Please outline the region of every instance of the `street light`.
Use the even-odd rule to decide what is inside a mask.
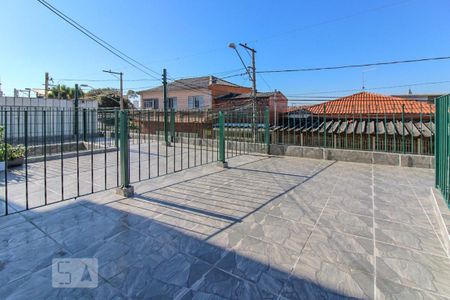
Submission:
[[[247,67],[238,50],[235,43],[231,42],[232,43],[229,43],[228,47],[235,50],[249,77],[252,82],[252,121],[253,141],[256,142],[256,100],[257,102],[256,77],[255,56],[256,50],[250,47],[245,44],[239,43],[240,46],[247,50],[251,52],[252,61],[252,65],[251,67]],[[252,69],[252,73],[250,73],[250,68]]]

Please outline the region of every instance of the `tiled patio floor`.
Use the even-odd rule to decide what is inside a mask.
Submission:
[[[424,210],[429,200],[433,177],[433,170],[380,166],[306,159],[257,156],[240,156],[230,160],[230,169],[223,170],[213,164],[180,172],[137,184],[135,199],[124,199],[108,191],[22,213],[0,218],[0,298],[22,299],[79,298],[106,298],[249,299],[275,299],[360,298],[443,299],[450,296],[450,262],[432,225]],[[94,289],[52,289],[51,262],[56,257],[98,258],[100,285]]]

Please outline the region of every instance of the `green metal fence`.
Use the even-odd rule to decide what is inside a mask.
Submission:
[[[0,140],[0,162],[5,165],[0,175],[0,215],[5,215],[58,202],[109,189],[128,185],[144,180],[177,172],[213,162],[224,161],[232,157],[255,151],[265,139],[264,116],[257,113],[255,124],[251,113],[233,110],[220,112],[196,110],[167,112],[166,118],[163,110],[73,109],[67,109],[36,107],[3,107],[0,111],[0,125],[2,129]]]
[[[450,95],[446,95],[438,98],[435,100],[436,110],[436,139],[435,158],[436,168],[435,185],[441,192],[450,209],[450,191],[449,193],[450,185],[450,110]]]
[[[418,103],[412,100],[410,105],[390,103],[383,105],[375,105],[363,107],[354,107],[344,104],[337,109],[335,104],[331,109],[325,104],[316,107],[315,111],[311,112],[308,107],[285,113],[278,124],[274,124],[271,128],[272,143],[327,148],[351,149],[356,150],[430,155],[434,155],[434,105],[429,103]]]

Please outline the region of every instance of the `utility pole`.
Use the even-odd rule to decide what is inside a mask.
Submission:
[[[252,82],[252,124],[253,138],[253,142],[256,142],[256,136],[257,132],[256,123],[256,107],[257,99],[256,78],[256,71],[255,58],[256,50],[250,47],[245,43],[246,44],[239,43],[240,46],[251,52],[252,63],[251,67],[247,67],[237,49],[235,44],[230,42],[229,47],[235,50],[244,66],[249,77]],[[252,73],[249,72],[249,68],[253,69],[252,70]]]
[[[166,69],[163,69],[162,82],[163,80],[163,98],[164,118],[164,135],[166,147],[170,145],[168,138],[168,110],[167,87],[167,73]]]
[[[78,84],[75,84],[75,88],[74,111],[74,131],[76,136],[78,136],[79,126],[79,105],[78,92],[79,88]]]
[[[45,87],[44,98],[47,99],[49,87],[49,73],[47,72],[45,72],[45,85],[44,83]]]
[[[277,89],[275,89],[274,94],[274,126],[277,126]]]
[[[115,75],[119,75],[120,85],[120,108],[121,110],[125,109],[125,105],[123,95],[123,72],[117,72],[109,70],[103,70],[103,72]]]

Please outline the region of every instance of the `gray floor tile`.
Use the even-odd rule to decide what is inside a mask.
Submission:
[[[318,226],[322,228],[326,228],[332,231],[338,231],[354,235],[356,235],[372,239],[373,235],[373,227],[372,229],[373,218],[364,216],[346,213],[342,211],[337,211],[332,209],[326,208],[320,217]]]
[[[376,220],[376,240],[382,242],[393,244],[399,246],[411,248],[417,250],[435,254],[438,255],[446,255],[440,241],[435,232],[424,228],[407,225],[399,223],[395,223],[384,220]]]
[[[418,252],[381,243],[377,243],[377,278],[388,280],[404,285],[443,295],[450,295],[450,287],[448,284],[450,277],[450,262],[448,257],[437,256]]]

